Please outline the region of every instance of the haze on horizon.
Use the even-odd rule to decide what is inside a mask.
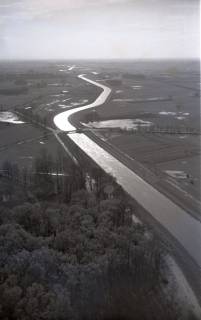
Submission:
[[[55,0],[0,0],[0,59],[108,59],[156,59],[199,58],[199,0]]]

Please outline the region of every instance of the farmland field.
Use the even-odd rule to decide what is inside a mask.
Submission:
[[[22,123],[0,122],[0,129],[2,137],[0,147],[1,156],[0,161],[12,160],[24,166],[31,166],[35,157],[45,148],[54,158],[61,147],[53,135],[41,126],[37,126],[35,122],[39,121],[54,129],[53,117],[60,112],[93,102],[100,92],[100,89],[78,78],[78,74],[85,74],[90,78],[105,84],[113,90],[108,101],[93,112],[85,110],[75,116],[76,121],[82,123],[97,135],[119,149],[130,157],[142,164],[160,179],[191,195],[195,199],[199,200],[200,194],[200,130],[199,63],[195,61],[132,61],[119,62],[101,61],[49,62],[0,63],[0,112],[1,120],[5,118],[6,112],[11,112]]]

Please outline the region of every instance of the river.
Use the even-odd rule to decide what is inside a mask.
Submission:
[[[77,145],[101,167],[105,171],[113,175],[117,181],[124,189],[129,194],[143,207],[165,228],[175,237],[186,250],[198,265],[201,268],[201,223],[190,215],[177,205],[145,181],[113,156],[98,145],[91,139],[83,133],[78,133],[67,133],[69,138]],[[83,75],[78,75],[79,78],[101,88],[103,90],[96,100],[92,103],[75,109],[68,110],[59,114],[54,117],[54,122],[58,129],[66,132],[73,131],[76,129],[69,121],[69,117],[73,114],[83,110],[100,106],[105,102],[111,93],[111,89],[104,85],[87,78]]]

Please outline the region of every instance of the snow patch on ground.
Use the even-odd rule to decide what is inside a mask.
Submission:
[[[18,116],[11,112],[6,111],[4,112],[0,112],[0,122],[3,122],[17,124],[22,124],[26,122],[24,122],[19,120]]]
[[[54,97],[59,97],[64,95],[62,92],[61,94],[56,94],[50,96]]]
[[[132,219],[133,223],[142,225],[142,223],[140,219],[133,214],[132,215]]]
[[[145,102],[149,102],[162,101],[168,98],[166,97],[153,97],[151,98],[140,98],[134,99],[126,98],[122,99],[116,98],[112,100],[115,102],[122,102],[122,101],[130,103]]]
[[[185,117],[190,115],[190,113],[186,112],[180,112],[176,113],[178,112],[164,111],[162,111],[158,113],[161,115],[176,116],[175,118],[178,120],[183,120],[187,118]]]
[[[133,86],[132,85],[133,90],[140,90],[142,87],[143,86],[137,85]]]
[[[88,99],[84,99],[80,101],[83,103],[87,103],[88,101]]]
[[[114,120],[110,120],[94,122],[90,122],[86,124],[88,127],[95,128],[119,128],[129,130],[133,129],[136,130],[139,126],[148,127],[152,125],[153,125],[153,123],[148,121],[146,121],[139,119],[116,119]]]
[[[62,102],[65,102],[71,100],[73,98],[69,98],[62,100]]]
[[[83,103],[77,102],[73,102],[72,101],[71,106],[78,106],[82,104]]]
[[[84,100],[79,100],[79,102],[73,102],[72,101],[71,106],[78,106],[84,104],[88,102],[88,99],[82,99]]]
[[[185,179],[187,178],[187,174],[183,171],[169,170],[164,171],[169,175],[174,178],[181,179]]]
[[[176,115],[176,112],[172,112],[162,111],[158,113],[161,115]]]
[[[70,175],[64,173],[50,172],[46,172],[48,173],[44,172],[40,172],[37,174],[44,175],[59,176],[68,176]]]
[[[60,107],[63,109],[67,108],[71,108],[71,106],[69,105],[59,104],[59,108]]]
[[[76,66],[74,65],[72,66],[68,66],[68,71],[72,71]]]
[[[49,103],[48,103],[45,105],[50,106],[59,102],[60,102],[60,100],[56,100],[54,101],[53,101]]]

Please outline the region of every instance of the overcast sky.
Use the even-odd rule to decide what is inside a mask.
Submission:
[[[199,58],[199,0],[0,0],[0,59],[50,59],[117,58],[129,59],[142,58]]]

